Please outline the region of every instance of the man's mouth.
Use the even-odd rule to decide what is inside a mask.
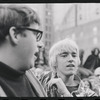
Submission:
[[[71,64],[70,64],[65,67],[75,67],[75,65]]]

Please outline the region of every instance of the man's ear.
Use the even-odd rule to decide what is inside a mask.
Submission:
[[[19,40],[18,38],[18,34],[16,32],[16,27],[11,27],[9,30],[9,32],[10,38],[13,44],[17,44]]]

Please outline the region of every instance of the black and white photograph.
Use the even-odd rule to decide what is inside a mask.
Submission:
[[[0,3],[0,97],[47,97],[45,98],[52,97],[100,97],[100,3]]]

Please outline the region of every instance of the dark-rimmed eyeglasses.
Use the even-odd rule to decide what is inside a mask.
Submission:
[[[44,32],[36,29],[35,29],[24,27],[16,27],[19,29],[23,29],[31,31],[36,35],[36,40],[39,41],[41,40],[43,33]]]

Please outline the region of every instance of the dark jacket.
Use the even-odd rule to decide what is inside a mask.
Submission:
[[[85,62],[83,66],[83,67],[91,70],[92,71],[98,67],[99,67],[99,57],[96,55],[90,55]]]

